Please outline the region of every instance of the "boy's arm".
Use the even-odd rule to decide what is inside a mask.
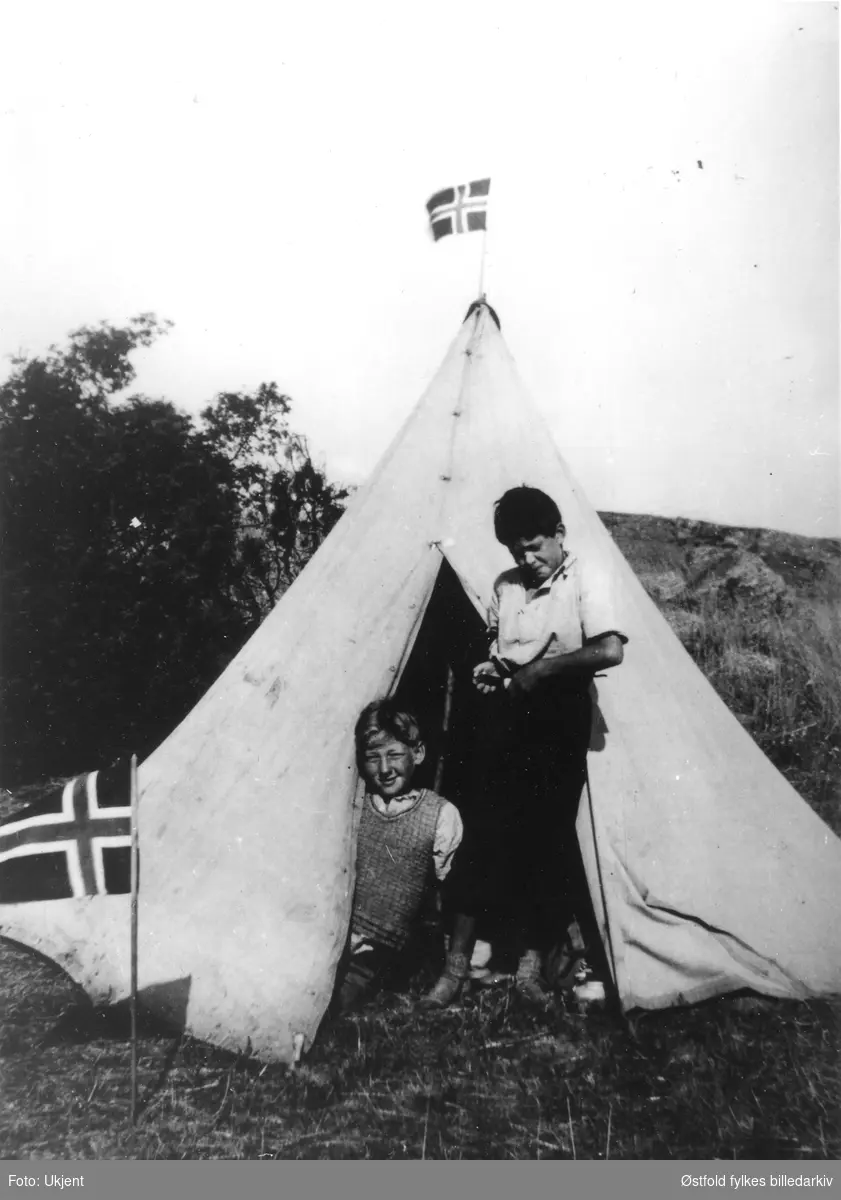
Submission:
[[[495,585],[492,594],[488,607],[487,614],[487,633],[489,648],[491,654],[496,654],[497,650],[498,633],[499,625],[499,594],[497,585]]]
[[[487,634],[489,650],[489,658],[475,667],[473,673],[474,684],[482,692],[487,694],[497,690],[503,677],[509,672],[498,656],[499,600],[498,581],[493,590],[487,613]]]
[[[540,658],[519,669],[507,685],[508,696],[515,697],[530,693],[541,681],[555,677],[564,677],[572,682],[578,679],[582,681],[590,679],[599,671],[622,664],[624,655],[623,642],[618,634],[610,633],[587,644],[580,649],[566,654]]]
[[[449,873],[455,853],[463,838],[463,824],[458,809],[449,802],[445,802],[439,812],[433,844],[433,860],[436,878],[441,883]]]

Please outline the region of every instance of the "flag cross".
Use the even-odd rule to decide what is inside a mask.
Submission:
[[[488,198],[490,186],[490,179],[483,179],[445,189],[433,195],[427,203],[427,209],[433,232],[436,241],[447,234],[471,232],[486,229]]]
[[[68,873],[74,896],[104,894],[106,890],[103,851],[106,847],[130,847],[130,806],[99,806],[96,782],[98,771],[69,781],[63,789],[61,812],[44,813],[0,826],[0,862],[28,855],[61,852],[66,854]]]
[[[486,197],[471,198],[467,196],[467,185],[458,185],[455,190],[456,196],[452,205],[439,211],[442,216],[451,212],[453,216],[455,231],[460,233],[465,231],[464,215],[473,210],[483,210],[487,204]]]

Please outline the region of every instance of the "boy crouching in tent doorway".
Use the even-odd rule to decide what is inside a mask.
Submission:
[[[439,883],[446,879],[464,832],[458,808],[431,790],[412,788],[413,776],[426,755],[417,718],[393,700],[381,700],[366,706],[355,727],[357,762],[366,787],[357,841],[356,880],[348,951],[341,967],[333,1006],[345,1012],[379,987],[398,967],[433,876]]]
[[[600,959],[601,946],[574,826],[584,786],[592,717],[591,684],[595,673],[622,663],[625,638],[611,605],[608,583],[599,573],[564,549],[565,530],[557,504],[539,489],[523,486],[508,490],[494,506],[494,532],[517,564],[497,578],[488,615],[491,656],[472,673],[484,711],[472,784],[475,801],[465,812],[465,837],[448,886],[455,921],[443,975],[421,1003],[428,1008],[445,1007],[457,998],[468,976],[478,917],[508,915],[519,929],[520,946],[515,985],[526,999],[545,1006],[551,998],[545,970],[547,955],[568,926],[584,935],[572,949],[569,981],[579,1002],[604,999],[604,985],[594,974],[592,958]]]

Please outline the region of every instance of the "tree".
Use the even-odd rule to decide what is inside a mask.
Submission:
[[[251,396],[223,395],[198,424],[167,401],[117,397],[135,378],[129,355],[165,333],[169,325],[145,313],[121,328],[104,324],[72,332],[67,349],[52,348],[44,357],[15,360],[10,378],[0,386],[0,509],[3,580],[0,658],[4,784],[88,769],[135,750],[142,758],[182,718],[236,652],[340,512],[339,496],[312,465],[304,443],[287,430],[289,400],[268,383]]]
[[[208,443],[225,455],[231,465],[240,515],[238,600],[256,623],[267,614],[342,514],[346,491],[328,483],[323,473],[313,464],[305,438],[290,431],[287,420],[291,405],[289,397],[281,394],[274,383],[263,384],[252,394],[237,392],[219,393],[213,405],[202,411],[201,418]]]

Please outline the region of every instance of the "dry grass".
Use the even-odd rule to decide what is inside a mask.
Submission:
[[[830,826],[841,835],[841,546],[835,539],[811,539],[772,531],[731,528],[659,518],[604,514],[617,543],[691,655],[765,753]]]
[[[841,831],[841,611],[828,603],[803,603],[785,617],[769,612],[752,619],[744,611],[709,600],[695,609],[678,605],[663,606],[666,616],[692,656],[768,757],[837,833]]]
[[[128,1126],[129,1055],[124,1021],[93,1014],[55,968],[7,944],[2,957],[4,1024],[0,1148],[5,1157],[28,1158],[509,1159],[564,1158],[834,1158],[841,1152],[838,1108],[837,1009],[826,1003],[802,1004],[726,999],[692,1009],[644,1015],[628,1025],[608,1014],[584,1017],[559,1009],[537,1016],[505,988],[473,994],[458,1008],[439,1015],[420,1012],[415,1001],[429,974],[423,971],[408,987],[326,1027],[304,1066],[294,1070],[235,1059],[191,1041],[146,1028],[140,1039],[140,1114],[134,1131]]]

